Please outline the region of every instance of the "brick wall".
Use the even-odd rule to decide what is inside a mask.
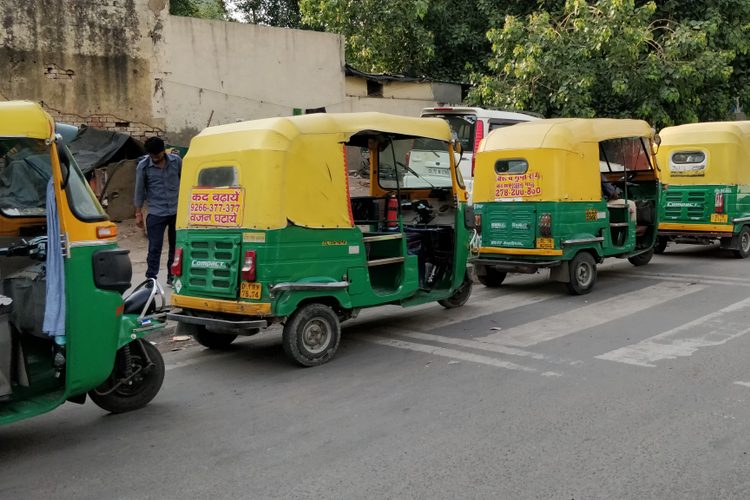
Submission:
[[[130,122],[118,117],[110,115],[91,115],[86,117],[75,114],[66,114],[50,108],[42,102],[43,108],[58,122],[65,123],[77,126],[86,125],[95,128],[120,132],[127,134],[139,141],[144,142],[149,137],[155,136],[160,137],[164,137],[164,131],[148,124],[136,122]]]

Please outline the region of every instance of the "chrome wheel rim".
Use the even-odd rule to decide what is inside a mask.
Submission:
[[[305,349],[312,354],[318,354],[324,352],[328,347],[331,341],[333,335],[331,326],[328,322],[321,318],[313,318],[306,323],[302,332],[302,342]]]
[[[743,253],[747,253],[750,252],[750,232],[744,232],[741,237],[741,248]]]
[[[589,263],[585,262],[581,262],[578,266],[575,273],[576,280],[581,287],[585,288],[589,286],[593,278],[593,268]]]

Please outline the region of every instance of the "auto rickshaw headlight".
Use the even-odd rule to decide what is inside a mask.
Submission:
[[[245,281],[256,281],[256,251],[250,250],[245,252],[245,256],[244,263],[242,270],[242,279]]]
[[[539,232],[541,236],[545,237],[549,237],[551,234],[551,214],[547,213],[543,213],[540,219],[539,226]]]

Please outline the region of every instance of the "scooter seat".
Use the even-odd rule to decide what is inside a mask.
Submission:
[[[151,294],[152,290],[151,288],[142,288],[129,295],[124,301],[124,314],[140,314],[143,310]],[[149,306],[146,315],[149,315],[154,313],[156,309],[156,302],[154,299]]]

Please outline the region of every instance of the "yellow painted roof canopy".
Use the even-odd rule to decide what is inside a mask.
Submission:
[[[9,101],[5,102],[0,102],[0,137],[27,137],[37,139],[50,139],[54,134],[54,121],[49,114],[44,111],[39,104],[29,101]]]
[[[191,141],[189,151],[184,159],[178,213],[178,227],[187,227],[188,210],[190,191],[198,185],[199,172],[205,168],[234,165],[238,170],[239,184],[245,191],[242,227],[258,229],[270,229],[286,227],[288,220],[300,226],[317,228],[352,227],[353,223],[349,209],[348,171],[344,145],[354,134],[371,132],[405,137],[423,137],[449,142],[452,138],[450,128],[444,120],[437,118],[414,118],[375,113],[321,114],[272,118],[224,125],[206,128]]]
[[[559,118],[525,122],[493,131],[481,143],[479,152],[503,150],[530,149],[559,149],[579,153],[581,143],[596,143],[616,138],[637,137],[652,137],[652,131],[647,122],[640,120],[595,118],[591,119],[579,118]]]
[[[677,184],[750,184],[750,121],[738,121],[736,122],[708,122],[687,124],[665,128],[660,131],[661,142],[657,157],[662,168],[665,182]],[[688,175],[684,173],[673,175],[669,161],[673,151],[701,150],[707,152],[707,162],[705,170]]]

